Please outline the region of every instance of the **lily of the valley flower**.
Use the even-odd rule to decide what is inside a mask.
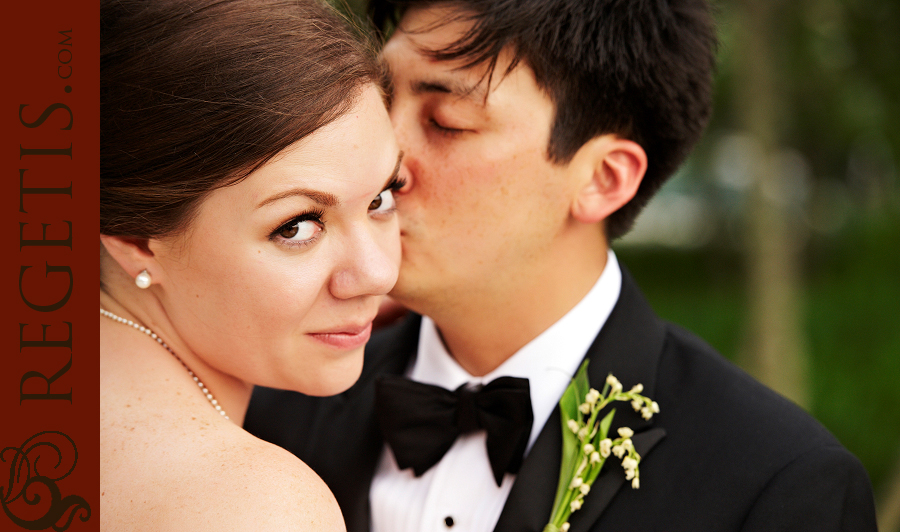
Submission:
[[[647,420],[651,419],[652,415],[659,412],[659,406],[654,400],[648,404],[640,409],[641,414],[644,419]]]
[[[599,446],[599,453],[602,458],[607,458],[611,454],[612,444],[612,440],[608,438],[604,438],[606,439],[601,440]]]
[[[610,387],[610,392],[613,394],[617,394],[623,390],[623,386],[611,373],[607,378],[606,382]]]
[[[648,420],[660,407],[652,400],[642,395],[643,386],[639,383],[626,392],[621,382],[611,374],[607,377],[602,392],[589,387],[585,361],[561,399],[560,406],[563,428],[563,453],[560,471],[560,481],[549,523],[545,527],[544,532],[568,532],[570,514],[581,509],[585,498],[590,493],[592,484],[599,474],[607,458],[612,455],[621,460],[626,480],[630,480],[633,489],[639,489],[639,464],[641,459],[632,442],[633,430],[627,427],[618,428],[618,438],[607,437],[615,410],[611,410],[601,420],[598,413],[614,401],[630,402],[632,407]]]

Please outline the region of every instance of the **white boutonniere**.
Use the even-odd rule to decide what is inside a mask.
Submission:
[[[638,489],[640,481],[639,465],[641,458],[634,448],[631,438],[634,431],[626,427],[618,428],[618,438],[612,439],[607,436],[615,412],[614,408],[601,420],[597,419],[600,411],[612,402],[626,401],[647,420],[660,411],[658,404],[642,394],[643,387],[640,383],[625,392],[621,383],[610,373],[601,392],[590,387],[586,372],[588,361],[584,362],[560,400],[562,427],[562,458],[559,482],[550,521],[545,527],[543,532],[567,532],[569,528],[569,516],[579,509],[608,457],[612,455],[621,460],[626,480],[630,480],[633,489]]]

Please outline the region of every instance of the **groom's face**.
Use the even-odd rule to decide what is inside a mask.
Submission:
[[[489,88],[481,66],[460,70],[461,62],[435,61],[424,51],[441,49],[457,40],[469,25],[462,22],[446,22],[451,14],[443,6],[408,11],[382,53],[394,77],[390,117],[405,157],[403,173],[409,178],[409,186],[397,195],[403,252],[400,279],[391,295],[417,311],[430,314],[470,297],[501,297],[539,277],[553,260],[548,250],[568,221],[574,183],[565,166],[553,164],[547,158],[548,141],[555,105],[538,85],[530,68],[522,64],[503,77],[510,59],[502,53]]]

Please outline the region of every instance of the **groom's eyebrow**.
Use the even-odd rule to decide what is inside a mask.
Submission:
[[[426,94],[449,94],[462,98],[481,99],[483,91],[483,83],[472,85],[457,80],[444,79],[440,80],[423,80],[412,82],[412,92],[417,95]]]

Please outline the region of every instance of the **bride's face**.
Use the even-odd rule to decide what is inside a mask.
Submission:
[[[178,334],[207,365],[248,382],[320,395],[339,393],[354,383],[361,371],[363,350],[381,299],[396,281],[400,256],[399,234],[391,188],[396,188],[399,152],[382,99],[374,87],[368,87],[350,112],[290,147],[237,184],[213,191],[204,199],[185,234],[170,240],[151,241],[151,247],[165,277],[160,280],[162,304]]]

